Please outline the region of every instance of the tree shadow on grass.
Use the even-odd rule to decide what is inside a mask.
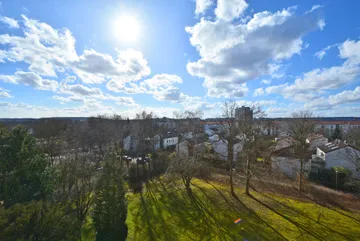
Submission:
[[[351,212],[351,210],[349,210],[343,207],[336,202],[335,203],[330,201],[324,202],[323,201],[318,199],[319,198],[312,198],[304,194],[302,194],[302,196],[310,201],[315,203],[321,206],[325,207],[346,217],[351,219],[359,224],[360,224],[360,219],[358,219],[347,214],[343,212],[341,212],[344,211]],[[333,205],[330,204],[332,203]],[[340,209],[337,209],[338,208]]]
[[[322,230],[313,230],[309,227],[305,225],[304,224],[294,220],[280,212],[276,209],[252,195],[250,195],[251,198],[257,202],[262,205],[276,214],[280,216],[298,228],[301,232],[300,232],[302,237],[304,233],[307,235],[307,238],[314,238],[318,240],[328,240],[321,235],[323,234]]]
[[[226,230],[226,225],[225,227],[223,223],[220,223],[219,219],[216,215],[215,217],[216,210],[215,212],[214,207],[211,203],[210,199],[200,198],[196,193],[192,191],[188,191],[187,194],[191,203],[192,207],[198,212],[201,217],[203,223],[206,225],[207,229],[211,229],[212,232],[221,240],[236,240],[236,236],[235,236]]]
[[[309,194],[296,190],[289,188],[286,190],[292,194],[292,195],[296,194],[300,199],[304,199],[317,204],[323,207],[327,208],[344,216],[355,221],[360,224],[360,220],[347,214],[341,211],[351,212],[351,210],[350,210],[339,202],[338,201],[334,201],[334,195],[325,191],[319,190],[312,190],[315,188],[312,188],[310,193]],[[266,183],[260,179],[256,181],[261,183],[262,188],[266,188],[267,192],[274,193],[274,189],[271,187]],[[251,187],[255,190],[254,186]],[[359,202],[360,202],[359,200],[354,200]],[[311,197],[308,196],[311,195]],[[339,197],[336,198],[339,199]]]
[[[247,206],[239,199],[237,195],[234,196],[232,195],[229,196],[232,197],[237,201],[240,206],[236,205],[221,192],[215,185],[208,181],[205,182],[213,187],[213,188],[220,196],[226,203],[229,206],[235,211],[240,212],[238,213],[243,213],[245,212],[247,217],[250,216],[248,223],[251,229],[250,234],[257,233],[258,235],[259,240],[289,240],[285,237],[278,231],[259,216],[251,209]],[[263,230],[264,225],[270,230]]]
[[[159,221],[163,224],[162,232],[168,232],[168,235],[160,234],[159,240],[175,240],[183,238],[186,238],[186,240],[199,240],[190,235],[194,234],[200,234],[199,230],[202,228],[195,225],[194,226],[194,222],[201,219],[201,215],[197,212],[194,211],[190,203],[187,199],[182,198],[182,194],[183,190],[179,190],[173,186],[164,184],[160,179],[156,183],[154,182],[147,186],[146,191],[146,196],[149,201],[153,203],[157,210],[157,215],[163,217],[154,217],[154,223],[159,223]],[[160,239],[163,237],[165,239]]]
[[[148,232],[149,238],[151,241],[155,241],[156,240],[153,233],[153,228],[151,226],[151,216],[150,211],[148,205],[144,199],[143,196],[142,192],[140,192],[141,202],[141,206],[143,209],[146,221],[146,225]]]
[[[272,239],[267,238],[269,237],[263,235],[261,231],[260,233],[261,228],[258,226],[256,226],[250,221],[247,218],[241,222],[242,226],[244,226],[244,222],[246,222],[246,230],[243,228],[241,228],[240,234],[244,237],[247,238],[252,237],[251,241],[252,240],[274,240]],[[244,213],[244,210],[238,207],[233,203],[231,201],[227,199],[225,195],[213,185],[211,183],[207,182],[208,184],[212,185],[217,192],[220,196],[231,209],[239,213]],[[206,193],[205,189],[197,185],[193,184],[191,184],[200,190],[203,194],[205,196],[211,201],[214,206],[218,206],[219,205],[219,201],[217,197],[213,197]]]
[[[218,199],[222,199],[224,201],[223,203],[230,207],[232,210],[238,213],[242,219],[241,226],[245,227],[241,230],[241,235],[246,238],[250,240],[287,240],[287,238],[285,237],[260,217],[251,209],[246,206],[238,197],[228,194],[229,196],[233,198],[237,201],[238,205],[237,205],[227,198],[225,194],[216,187],[216,186],[209,182],[206,182],[211,185],[216,192],[212,196],[208,194],[209,190],[203,188],[197,185],[193,185],[198,188],[203,194],[207,196],[208,199],[219,203]]]
[[[213,204],[210,200],[204,198],[191,191],[189,192],[182,188],[180,189],[173,186],[164,184],[161,180],[152,186],[157,194],[162,195],[166,198],[166,202],[162,202],[162,208],[167,210],[175,221],[176,225],[178,229],[184,229],[193,235],[193,240],[239,240],[240,236],[237,231],[234,235],[234,230],[228,230],[228,226],[222,223],[223,219],[217,215],[217,206]],[[232,224],[232,218],[227,220],[228,223]]]
[[[308,227],[312,229],[321,230],[323,231],[323,235],[327,235],[327,237],[336,238],[339,236],[339,238],[342,238],[346,240],[351,240],[356,237],[349,235],[345,233],[342,233],[325,225],[320,221],[321,216],[320,212],[317,220],[313,218],[307,214],[302,210],[295,208],[284,203],[266,194],[257,192],[260,195],[271,201],[267,203],[283,215],[294,217],[297,217],[298,221],[299,219],[303,225]],[[338,223],[336,227],[337,228],[341,227],[341,223]],[[345,229],[346,231],[346,227],[342,227],[344,231]]]

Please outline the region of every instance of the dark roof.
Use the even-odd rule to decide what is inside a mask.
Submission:
[[[341,149],[345,147],[350,146],[348,145],[343,143],[339,143],[329,142],[324,145],[317,147],[321,150],[326,153]]]

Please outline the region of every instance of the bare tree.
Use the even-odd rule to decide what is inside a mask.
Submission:
[[[309,145],[306,140],[310,133],[314,132],[314,126],[315,124],[313,120],[313,116],[312,112],[306,111],[302,111],[293,113],[292,118],[288,124],[288,128],[289,133],[295,140],[294,149],[294,153],[295,157],[299,159],[300,165],[299,186],[299,190],[302,191],[304,190],[303,182],[304,180],[304,170],[306,162],[311,158],[311,152],[309,149]]]
[[[260,118],[264,117],[265,113],[258,107],[252,106],[251,110],[255,119],[251,120],[245,118],[239,119],[237,123],[238,127],[238,138],[240,139],[242,146],[242,150],[238,158],[244,163],[245,161],[245,193],[250,196],[250,186],[251,178],[253,175],[253,165],[257,164],[260,161],[264,163],[268,160],[270,156],[269,149],[270,144],[264,139],[263,126],[267,124],[262,121],[261,122]]]
[[[194,177],[201,178],[207,178],[210,174],[208,166],[198,158],[198,156],[177,155],[173,157],[171,161],[167,170],[167,175],[173,178],[180,178],[182,181],[188,193],[192,192],[190,187],[191,181]]]
[[[236,196],[234,191],[233,182],[233,173],[234,157],[233,152],[234,154],[234,146],[238,139],[238,135],[241,133],[239,128],[238,121],[235,116],[236,108],[238,107],[235,101],[230,100],[223,103],[222,110],[222,119],[220,119],[221,128],[219,137],[227,146],[227,158],[229,173],[229,182],[231,195]]]
[[[144,110],[138,113],[136,113],[136,115],[135,119],[140,119],[142,120],[147,119],[151,119],[156,118],[155,114],[152,112],[147,112]]]
[[[84,155],[80,153],[74,153],[68,154],[66,160],[58,167],[60,175],[59,179],[61,186],[58,190],[58,199],[64,201],[68,202],[69,206],[75,205],[76,214],[79,221],[84,221],[87,214],[94,201],[94,196],[92,192],[94,191],[96,182],[95,183],[96,175],[96,167],[93,161],[91,161],[91,155]]]
[[[35,136],[38,138],[40,146],[44,152],[48,155],[53,165],[55,164],[55,158],[60,156],[62,151],[64,147],[63,145],[62,134],[66,129],[69,123],[64,120],[52,118],[41,119],[34,127],[35,132]]]
[[[346,148],[346,158],[352,163],[353,163],[356,168],[356,169],[360,171],[360,127],[353,127],[349,129],[348,129],[344,137],[344,138],[347,142],[352,148]]]
[[[134,136],[136,140],[138,145],[137,149],[141,155],[152,151],[152,149],[151,145],[153,144],[152,139],[155,133],[154,118],[155,120],[156,116],[153,112],[148,112],[144,111],[137,113],[135,118],[136,119],[131,121],[132,133]]]
[[[198,132],[202,132],[202,128],[200,124],[201,117],[203,116],[203,112],[200,110],[192,111],[186,110],[188,111],[180,112],[174,112],[174,116],[178,119],[180,119],[179,128],[178,132],[179,136],[178,137],[179,143],[182,141],[188,141],[188,150],[192,149],[193,150],[195,145],[197,144],[198,136]],[[177,150],[178,152],[179,150],[179,144]]]

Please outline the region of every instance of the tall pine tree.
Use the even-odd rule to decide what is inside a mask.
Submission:
[[[333,141],[334,140],[338,139],[340,140],[342,139],[341,135],[341,131],[339,125],[336,125],[334,132],[333,132],[331,137]]]
[[[116,161],[116,156],[113,154],[108,154],[105,159],[103,170],[98,182],[96,193],[96,198],[93,218],[97,234],[96,235],[96,240],[106,240],[110,241],[114,240],[125,240],[127,236],[127,227],[125,223],[127,212],[127,206],[125,196],[125,192],[124,183],[122,175],[122,169],[119,162]]]
[[[18,126],[10,132],[4,127],[0,127],[0,200],[4,200],[4,206],[7,208],[17,203],[29,202],[33,200],[40,200],[49,196],[53,189],[52,176],[52,172],[49,161],[36,145],[36,139],[29,133],[27,129],[21,126]]]

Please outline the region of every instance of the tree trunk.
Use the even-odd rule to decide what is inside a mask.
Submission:
[[[229,170],[229,181],[231,194],[232,196],[236,196],[235,191],[234,193],[233,180],[233,175],[232,171],[233,167],[233,144],[231,138],[230,138],[228,142],[228,154]]]
[[[303,162],[301,158],[300,161],[300,174],[299,187],[299,191],[303,191]]]
[[[236,196],[235,192],[234,191],[233,184],[232,169],[231,167],[229,174],[230,179],[229,180],[231,194],[232,196]]]
[[[250,162],[249,158],[247,158],[246,165],[246,179],[245,184],[246,188],[245,189],[245,193],[248,195],[250,195],[249,189],[250,183]]]

